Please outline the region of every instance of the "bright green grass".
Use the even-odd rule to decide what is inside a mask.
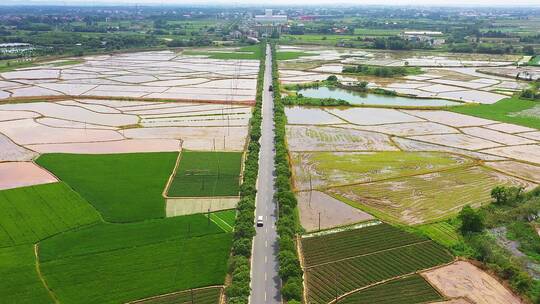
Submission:
[[[519,99],[521,98],[514,97],[501,100],[494,104],[466,105],[458,107],[454,107],[450,108],[450,111],[498,121],[520,125],[533,128],[540,129],[540,117],[526,116],[521,116],[517,113],[521,111],[527,110],[539,105],[539,103],[531,100]]]
[[[242,153],[238,152],[205,152],[183,151],[181,157],[178,169],[168,191],[168,196],[173,197],[196,197],[219,196],[234,196],[238,195],[239,189],[239,177],[241,169]]]
[[[415,274],[410,276],[390,281],[386,283],[369,288],[352,294],[339,301],[340,304],[392,304],[396,303],[405,304],[429,303],[443,300],[440,294],[428,283],[419,275]]]
[[[465,166],[473,163],[470,159],[446,153],[434,152],[414,152],[388,151],[386,152],[358,153],[315,152],[307,153],[293,153],[292,158],[295,171],[295,180],[298,187],[309,189],[310,178],[317,187],[324,188],[341,185],[400,177],[428,173],[440,170]]]
[[[330,188],[327,192],[331,193],[337,198],[355,207],[366,211],[386,221],[413,224],[426,223],[443,220],[458,213],[466,205],[478,207],[491,201],[490,192],[496,186],[514,184],[510,179],[504,179],[493,171],[480,166],[473,167],[452,169],[432,174],[398,178],[390,180],[334,188]]]
[[[93,207],[65,184],[61,182],[0,191],[0,247],[3,247],[35,242],[60,232],[100,221],[100,216]]]
[[[234,230],[234,226],[236,215],[236,211],[237,210],[234,209],[230,210],[219,211],[211,213],[210,214],[210,218],[214,223],[220,227],[226,232],[231,232]],[[207,216],[206,213],[205,216]]]
[[[301,57],[310,56],[314,56],[315,54],[308,53],[304,52],[290,51],[278,51],[276,56],[277,60],[285,60],[296,59]]]
[[[35,266],[34,249],[32,244],[4,248],[0,248],[0,292],[1,298],[0,302],[5,303],[32,304],[49,303],[53,302],[43,284],[39,279]]]
[[[102,303],[121,303],[186,289],[223,284],[232,240],[231,234],[221,233],[198,237],[161,241],[149,241],[134,247],[124,247],[111,250],[106,246],[101,252],[54,259],[41,263],[42,272],[48,284],[55,292],[60,301],[64,303]],[[43,250],[43,255],[49,255],[46,246]],[[104,242],[111,243],[110,239]]]
[[[217,287],[212,288],[196,289],[192,291],[188,290],[164,296],[157,298],[150,299],[140,302],[146,304],[177,304],[182,303],[191,304],[189,303],[198,304],[218,304],[220,299],[221,288]]]
[[[43,262],[71,257],[78,257],[89,255],[100,254],[104,252],[115,251],[124,248],[132,248],[144,246],[155,243],[176,241],[196,237],[212,234],[221,234],[224,230],[201,214],[193,215],[183,216],[132,223],[120,224],[102,223],[89,227],[67,232],[45,240],[40,243],[40,260]]]
[[[447,247],[451,247],[459,242],[459,237],[455,227],[450,224],[451,223],[445,222],[439,222],[425,225],[417,226],[418,230],[420,230],[423,234],[427,236],[433,240]]]
[[[82,155],[76,154],[44,154],[36,162],[49,170],[72,187],[92,204],[102,215],[106,221],[117,222],[130,222],[163,217],[165,216],[165,201],[162,196],[162,192],[173,169],[178,153],[138,153],[133,154]]]
[[[235,52],[215,52],[195,51],[191,51],[191,50],[183,52],[183,54],[188,55],[208,55],[212,59],[223,59],[221,60],[232,59],[242,60],[249,59],[258,60],[261,56],[261,47],[258,45],[251,45],[253,46],[248,46],[240,48]]]
[[[6,72],[11,71],[16,69],[30,67],[36,65],[36,62],[32,61],[27,61],[7,60],[0,60],[0,72]]]
[[[529,62],[530,65],[540,65],[540,55],[535,55],[537,56],[532,57],[530,61]]]

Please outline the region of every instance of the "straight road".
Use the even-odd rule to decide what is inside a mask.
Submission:
[[[276,227],[277,215],[277,204],[274,199],[275,187],[274,162],[275,157],[273,113],[274,104],[271,92],[268,89],[272,82],[272,73],[271,50],[267,44],[266,55],[263,96],[262,97],[262,124],[261,128],[262,132],[260,141],[261,145],[259,157],[259,169],[257,185],[256,208],[256,218],[263,215],[264,221],[264,227],[256,227],[257,234],[254,239],[252,257],[252,278],[251,285],[252,289],[250,299],[250,304],[270,304],[282,302],[280,293],[281,281],[278,274],[278,247]]]

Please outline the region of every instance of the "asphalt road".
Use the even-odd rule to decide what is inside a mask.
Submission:
[[[264,83],[264,90],[262,98],[262,124],[261,147],[259,157],[259,169],[257,185],[258,190],[256,200],[256,218],[263,215],[264,221],[264,227],[256,227],[257,234],[254,239],[252,257],[252,278],[251,285],[252,289],[250,299],[250,304],[278,303],[282,302],[280,293],[281,281],[278,274],[278,263],[277,259],[278,251],[278,247],[276,227],[277,213],[277,205],[273,198],[275,191],[274,161],[275,155],[274,139],[273,110],[274,105],[272,95],[268,90],[272,82],[272,74],[271,53],[270,48],[267,44]]]

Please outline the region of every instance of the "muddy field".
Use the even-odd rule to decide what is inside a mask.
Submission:
[[[369,82],[371,87],[379,87],[414,96],[439,98],[467,102],[485,103],[489,104],[494,103],[506,97],[502,91],[519,91],[527,86],[526,82],[517,80],[515,76],[520,71],[513,64],[522,58],[518,56],[508,55],[461,54],[444,53],[437,55],[422,52],[361,50],[325,47],[300,47],[280,46],[284,50],[302,51],[311,55],[289,60],[281,61],[279,65],[280,79],[283,83],[303,83],[324,80],[331,75],[336,75],[340,81],[351,82],[363,80]],[[422,68],[424,74],[393,78],[385,78],[342,74],[342,66],[360,64],[382,66],[414,66]]]
[[[422,274],[426,279],[446,296],[452,298],[457,298],[462,297],[471,303],[478,304],[522,304],[520,300],[494,278],[468,262],[458,261],[453,264],[433,270],[425,272]]]
[[[369,214],[348,205],[322,192],[316,191],[298,192],[298,204],[300,211],[300,221],[303,227],[308,231],[322,230],[339,226],[347,225],[368,220],[375,218]]]
[[[259,64],[259,60],[225,60],[211,59],[204,56],[189,56],[168,51],[146,52],[84,57],[83,63],[59,67],[46,65],[21,69],[0,74],[2,85],[0,92],[0,99],[37,96],[86,96],[117,97],[217,101],[227,102],[236,101],[255,101],[256,81]]]
[[[497,185],[515,185],[530,189],[539,184],[538,171],[540,166],[539,143],[532,129],[440,110],[404,110],[373,108],[318,108],[315,114],[308,118],[303,118],[302,113],[311,113],[311,109],[304,112],[297,107],[287,113],[297,125],[287,125],[287,140],[291,153],[296,191],[305,191],[313,189],[327,193],[361,209],[365,209],[388,220],[403,223],[418,224],[442,219],[456,213],[465,205],[479,206],[490,202],[490,190]],[[420,153],[439,152],[438,157],[409,157],[411,152]],[[340,118],[342,122],[331,124],[335,118]]]

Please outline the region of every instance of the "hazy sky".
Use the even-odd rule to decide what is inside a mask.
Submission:
[[[34,3],[46,3],[81,4],[91,5],[96,4],[118,4],[122,3],[127,4],[163,4],[167,5],[182,4],[204,4],[255,5],[262,5],[266,4],[277,5],[297,5],[299,6],[324,4],[337,5],[335,4],[378,5],[407,5],[416,6],[420,5],[437,6],[540,6],[540,0],[446,0],[374,0],[297,0],[293,1],[287,0],[51,0],[29,0],[25,1],[19,0],[4,0],[2,4],[23,3],[27,4]]]

